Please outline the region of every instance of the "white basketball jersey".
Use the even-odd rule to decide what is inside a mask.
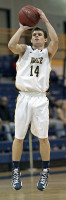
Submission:
[[[23,56],[20,61],[18,60],[16,64],[16,68],[17,72],[16,77],[16,86],[19,90],[23,91],[34,92],[46,92],[49,86],[49,77],[51,69],[50,64],[49,58],[48,56],[48,52],[47,48],[46,48],[42,50],[37,50],[39,49],[34,50],[30,47],[32,46],[27,46],[27,48]]]

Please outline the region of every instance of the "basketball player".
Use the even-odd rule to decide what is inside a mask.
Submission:
[[[39,28],[35,28],[32,32],[31,43],[32,43],[32,47],[24,44],[19,44],[19,40],[25,30],[27,30],[31,27],[24,26],[20,24],[20,26],[16,33],[14,35],[9,42],[8,46],[11,51],[15,54],[19,54],[19,58],[16,64],[17,73],[16,76],[16,86],[19,90],[19,95],[17,101],[15,116],[15,137],[12,148],[12,161],[13,159],[12,168],[12,184],[14,189],[18,190],[22,187],[22,183],[20,180],[20,160],[22,152],[23,146],[23,141],[25,137],[29,125],[31,122],[31,131],[34,135],[38,137],[40,144],[40,152],[42,160],[42,171],[40,175],[40,179],[37,184],[37,188],[40,190],[44,190],[48,185],[48,177],[50,166],[50,145],[48,139],[49,114],[48,109],[48,100],[46,96],[46,92],[49,86],[49,76],[51,68],[51,65],[50,65],[52,58],[55,54],[57,50],[58,46],[58,38],[56,33],[54,29],[43,12],[42,10],[38,9],[39,14],[41,19],[46,26],[50,39],[50,41],[47,47],[48,48],[45,48],[45,44],[47,41],[47,34],[44,30]]]

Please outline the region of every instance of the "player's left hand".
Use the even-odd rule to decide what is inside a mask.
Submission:
[[[42,10],[37,8],[38,12],[40,16],[40,19],[44,20],[42,21],[44,22],[48,21],[47,17],[46,16]]]

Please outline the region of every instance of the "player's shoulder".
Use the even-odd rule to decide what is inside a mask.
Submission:
[[[43,49],[42,52],[49,54],[48,53],[48,48],[47,47]]]
[[[30,51],[30,46],[29,46],[25,44],[21,44],[19,45],[21,50],[19,54],[20,59],[22,57],[23,57],[26,52],[27,50],[27,52]]]
[[[26,48],[26,50],[31,51],[32,51],[32,47],[29,45],[27,45]]]
[[[48,57],[48,51],[47,47],[45,48],[41,51],[43,53],[41,54],[45,56],[43,57]]]
[[[19,56],[18,62],[19,61],[24,57],[25,57],[29,54],[31,50],[31,46],[27,45],[21,44],[22,51],[21,52]]]

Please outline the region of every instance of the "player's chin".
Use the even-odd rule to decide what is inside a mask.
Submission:
[[[40,45],[40,42],[39,41],[35,41],[36,46],[37,45]]]

